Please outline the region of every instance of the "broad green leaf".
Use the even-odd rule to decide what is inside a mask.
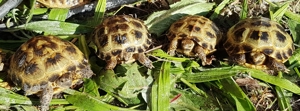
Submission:
[[[165,31],[169,28],[170,25],[180,18],[185,15],[195,15],[193,14],[205,15],[212,9],[215,4],[213,3],[206,3],[206,1],[204,0],[185,0],[178,2],[171,5],[169,10],[165,10],[153,13],[154,14],[151,14],[145,22],[146,26],[148,26],[150,32],[155,34],[159,36]]]
[[[111,105],[104,102],[99,98],[97,97],[95,97],[85,93],[81,93],[76,91],[74,94],[75,95],[70,95],[66,97],[67,102],[68,101],[75,106],[76,106],[82,109],[89,111],[111,111],[109,110],[118,111],[116,110],[123,111],[136,111],[136,110],[125,108],[123,108]]]
[[[288,68],[290,69],[294,67],[296,67],[300,66],[300,48],[299,48],[297,49],[296,49],[294,53],[289,59],[289,61],[288,61],[291,66]]]
[[[99,87],[101,89],[107,92],[115,92],[118,90],[116,89],[120,89],[123,87],[119,86],[125,83],[127,78],[125,77],[119,77],[115,74],[113,70],[103,70],[99,73],[101,74],[96,74],[96,77],[94,79],[97,84]]]
[[[53,8],[55,9],[51,9],[50,14],[49,12],[48,19],[50,20],[65,21],[67,17],[67,15],[69,11],[69,9],[59,9]]]
[[[250,69],[246,71],[251,74],[251,76],[257,79],[259,79],[266,82],[277,86],[292,92],[296,94],[300,94],[300,90],[299,86],[286,79],[282,78],[281,78],[267,74],[259,70],[254,69]]]
[[[300,20],[299,22],[295,20],[291,19],[286,20],[288,21],[288,26],[292,35],[292,37],[294,41],[294,43],[297,43],[295,44],[300,45]]]
[[[34,14],[32,15],[37,15],[44,14],[49,10],[46,8],[36,8],[38,9],[34,9],[32,13]]]
[[[97,85],[93,80],[89,79],[84,79],[84,85],[83,83],[84,87],[84,92],[88,93],[89,94],[97,97],[100,96],[100,95],[98,91],[98,86]]]
[[[28,98],[22,95],[17,94],[9,90],[5,89],[1,87],[0,88],[0,104],[5,105],[17,104],[20,105],[31,105],[33,104],[32,101]]]
[[[206,69],[205,71],[192,73],[184,73],[182,76],[182,78],[186,79],[188,82],[195,83],[205,82],[210,81],[222,79],[230,77],[235,75],[241,72],[243,72],[247,71],[247,68],[245,68],[238,66],[234,66],[232,67],[228,67],[214,68]]]
[[[39,32],[47,32],[52,35],[68,35],[77,34],[88,33],[92,31],[93,29],[93,28],[86,26],[78,24],[65,22],[55,21],[34,21],[36,22],[31,22],[27,24],[21,25],[14,28],[23,29]]]

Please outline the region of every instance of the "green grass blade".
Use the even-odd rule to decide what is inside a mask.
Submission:
[[[184,73],[182,76],[182,78],[186,79],[188,82],[195,83],[206,82],[216,80],[227,78],[235,75],[241,72],[243,72],[247,71],[247,68],[245,68],[238,66],[232,66],[234,67],[230,67],[214,68],[208,69],[202,72],[190,73]]]
[[[223,79],[219,80],[221,83],[223,87],[221,88],[225,91],[228,92],[231,97],[235,100],[235,104],[237,109],[237,111],[255,111],[255,108],[251,101],[247,96],[242,90],[235,82],[232,78],[225,78],[227,79]]]
[[[248,10],[248,2],[247,1],[249,0],[243,0],[243,5],[242,9],[240,13],[241,13],[240,16],[240,20],[242,20],[246,18],[247,18]]]
[[[278,103],[279,106],[282,111],[284,110],[285,111],[292,111],[291,105],[289,100],[286,96],[286,94],[283,89],[277,86],[275,86],[275,90],[277,95]]]
[[[163,62],[158,78],[154,83],[152,88],[151,99],[151,106],[150,106],[152,111],[168,111],[170,107],[170,73],[170,69],[171,63],[169,62]]]
[[[282,18],[282,17],[287,10],[289,6],[289,4],[287,1],[285,4],[273,13],[274,12],[270,10],[271,21],[272,20],[279,22]]]
[[[224,8],[230,1],[231,0],[223,0],[214,10],[214,12],[209,18],[213,20],[214,19],[218,17],[216,16],[219,16],[221,12]]]
[[[89,26],[94,27],[101,23],[104,16],[104,14],[106,10],[106,0],[99,0],[95,9],[94,17],[93,18],[92,22],[87,23],[89,24]]]

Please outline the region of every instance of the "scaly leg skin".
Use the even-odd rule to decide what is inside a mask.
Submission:
[[[234,55],[231,55],[230,58],[230,62],[232,62],[236,64],[243,65],[246,63],[246,58],[245,54],[238,54]]]
[[[107,63],[105,68],[106,70],[110,70],[114,69],[117,64],[117,59],[114,57],[113,57],[109,60],[105,62]]]
[[[174,38],[171,42],[169,46],[168,53],[169,55],[174,56],[175,54],[175,52],[177,48],[178,43],[178,39]]]
[[[286,73],[288,73],[290,70],[286,68],[286,67],[283,63],[279,62],[274,59],[270,57],[269,56],[267,63],[269,64],[266,64],[268,68],[269,67],[271,70],[278,71],[282,71]]]
[[[50,83],[48,83],[46,88],[44,88],[41,95],[40,96],[40,110],[43,111],[47,111],[49,110],[49,106],[52,99],[53,93],[53,89]]]
[[[136,53],[138,54],[134,54],[133,57],[141,63],[150,69],[154,68],[153,64],[152,66],[152,61],[148,58],[146,57],[144,53]]]
[[[207,58],[204,50],[201,46],[197,45],[197,47],[196,45],[194,51],[196,55],[199,55],[197,56],[201,59],[202,63],[203,66],[208,65],[209,65],[213,62],[211,61],[215,59],[211,58]]]

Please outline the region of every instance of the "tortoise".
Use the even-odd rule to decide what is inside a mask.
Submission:
[[[93,35],[94,41],[98,49],[96,52],[99,58],[106,61],[106,65],[105,69],[109,70],[114,68],[117,64],[128,63],[135,62],[133,61],[137,60],[145,66],[149,68],[153,68],[152,61],[144,55],[151,44],[151,40],[149,32],[147,28],[141,20],[132,17],[128,15],[115,15],[104,19],[102,23],[96,27]]]
[[[203,16],[195,15],[189,15],[182,18],[175,22],[171,25],[167,34],[168,39],[170,42],[168,50],[168,54],[172,56],[174,56],[176,52],[184,55],[190,57],[196,57],[201,59],[202,61],[202,65],[209,65],[212,63],[213,57],[208,57],[208,55],[212,54],[215,50],[216,52],[215,46],[217,45],[221,38],[221,32],[217,26],[212,21],[207,18]]]
[[[37,36],[33,37],[26,42],[22,44],[12,56],[10,60],[10,64],[8,74],[8,78],[16,85],[20,87],[25,91],[25,95],[30,95],[35,94],[40,97],[40,110],[44,111],[49,109],[49,104],[52,98],[53,94],[56,94],[67,88],[74,87],[82,83],[82,78],[90,78],[93,74],[89,64],[83,53],[74,45],[71,42],[63,40],[55,36]]]
[[[37,0],[38,3],[40,3],[45,6],[49,8],[71,8],[85,4],[90,2],[92,0]]]
[[[227,39],[223,45],[231,60],[235,63],[251,68],[273,71],[279,71],[288,72],[288,70],[283,63],[286,62],[293,53],[295,49],[293,45],[293,41],[291,37],[284,29],[281,25],[276,22],[264,17],[255,17],[253,18],[248,18],[240,21],[229,29],[227,33]]]

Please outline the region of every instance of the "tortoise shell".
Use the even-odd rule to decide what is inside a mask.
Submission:
[[[2,71],[4,66],[3,60],[2,49],[0,49],[0,71]]]
[[[169,41],[171,42],[169,46],[168,53],[173,56],[175,55],[175,51],[179,53],[183,53],[185,56],[194,57],[199,57],[202,61],[203,66],[204,65],[208,65],[212,63],[211,62],[212,58],[207,58],[206,56],[210,54],[215,51],[216,51],[215,47],[216,45],[219,41],[221,37],[221,33],[217,26],[210,20],[207,18],[202,16],[194,15],[188,15],[190,16],[186,16],[175,22],[170,26],[169,31],[167,35]]]
[[[94,34],[94,41],[98,49],[97,53],[98,57],[106,61],[107,62],[106,69],[113,69],[116,65],[117,64],[125,63],[129,63],[134,61],[137,60],[144,65],[149,68],[153,68],[152,62],[146,57],[144,53],[145,53],[151,44],[150,34],[149,33],[147,28],[141,20],[132,17],[127,15],[117,15],[107,18],[95,29]]]
[[[288,70],[282,63],[286,62],[293,53],[295,49],[293,45],[293,41],[291,37],[284,29],[280,24],[267,18],[261,17],[256,18],[248,18],[241,21],[231,27],[227,33],[227,39],[224,44],[225,49],[229,56],[233,57],[234,62],[244,65],[248,67],[256,68],[261,69],[267,69],[283,71],[288,72]]]
[[[10,65],[8,73],[8,77],[12,80],[14,84],[21,87],[25,91],[25,95],[39,94],[41,101],[42,110],[48,109],[49,103],[51,100],[53,94],[61,92],[64,89],[69,88],[78,84],[81,83],[83,78],[87,78],[91,77],[93,73],[90,68],[88,61],[84,56],[84,54],[74,45],[70,42],[66,41],[54,36],[37,36],[33,37],[26,42],[22,44],[12,56],[10,61]]]
[[[37,0],[38,3],[40,3],[49,8],[71,8],[85,4],[90,2],[92,0]]]

